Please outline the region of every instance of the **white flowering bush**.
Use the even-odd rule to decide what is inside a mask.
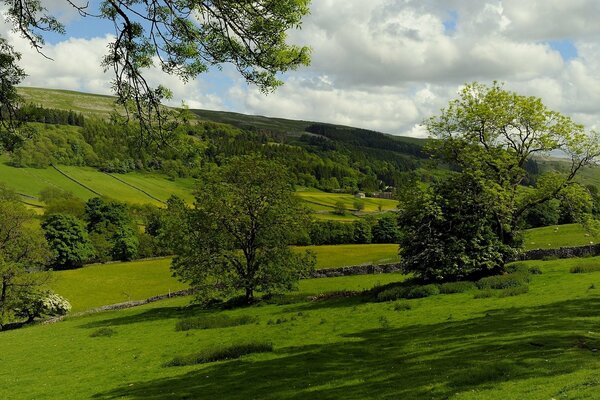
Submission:
[[[55,293],[51,292],[47,292],[47,296],[41,299],[43,312],[41,313],[50,316],[62,315],[66,315],[70,311],[72,307],[69,301],[65,298]]]
[[[44,316],[58,316],[67,314],[71,309],[71,305],[67,299],[51,291],[44,291],[42,292],[32,292],[22,293],[20,297],[18,306],[15,309],[15,316],[22,318],[27,318],[27,322],[31,322],[36,318]]]

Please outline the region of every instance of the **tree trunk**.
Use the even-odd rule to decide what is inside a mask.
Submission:
[[[254,301],[253,288],[246,287],[245,292],[245,297],[246,303],[250,304],[251,303]]]

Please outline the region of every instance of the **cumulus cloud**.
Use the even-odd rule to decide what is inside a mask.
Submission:
[[[506,82],[508,88],[540,97],[552,108],[570,115],[591,127],[600,126],[600,58],[599,34],[600,4],[597,0],[466,0],[373,0],[365,1],[319,0],[312,3],[311,14],[305,19],[302,30],[289,33],[292,43],[311,45],[313,51],[312,65],[284,75],[285,85],[267,96],[243,82],[232,68],[226,66],[223,71],[212,72],[187,85],[156,70],[148,71],[148,78],[155,83],[161,83],[173,89],[176,103],[185,99],[192,107],[228,110],[274,116],[345,124],[397,134],[425,135],[419,122],[440,110],[465,82],[498,80]],[[103,33],[92,39],[78,39],[77,31],[63,41],[46,47],[46,53],[56,60],[50,63],[41,58],[14,34],[8,36],[23,55],[23,63],[30,75],[26,84],[107,93],[110,89],[110,77],[101,70],[99,62],[111,37]],[[557,40],[574,48],[572,55],[561,54]],[[65,21],[73,17],[73,10],[57,8]],[[50,9],[64,5],[63,0],[44,0]],[[0,34],[7,28],[0,23]]]

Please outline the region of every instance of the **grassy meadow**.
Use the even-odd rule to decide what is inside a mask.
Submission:
[[[73,307],[72,312],[83,311],[109,304],[113,304],[133,300],[142,300],[156,295],[163,294],[187,288],[187,286],[181,283],[171,276],[170,266],[171,258],[154,259],[120,263],[96,264],[73,270],[52,272],[52,278],[49,285],[54,291],[68,299]],[[398,246],[385,244],[372,244],[370,245],[312,246],[296,248],[300,250],[309,249],[317,255],[317,269],[332,268],[350,265],[393,262],[398,260],[397,252]]]
[[[388,211],[396,209],[398,202],[395,200],[372,198],[357,199],[353,195],[349,194],[328,193],[313,189],[302,189],[297,192],[297,194],[313,211],[333,211],[337,202],[342,202],[348,211],[359,211],[355,209],[354,202],[357,200],[361,201],[364,205],[363,212],[367,212]]]
[[[366,288],[404,278],[394,274],[321,279],[303,281],[291,304],[266,304],[226,311],[201,309],[187,306],[188,298],[173,299],[137,308],[70,318],[57,324],[36,326],[2,333],[0,374],[3,380],[0,397],[14,399],[165,399],[205,398],[210,399],[363,399],[367,398],[396,399],[598,399],[600,331],[600,273],[574,274],[568,271],[580,262],[600,264],[600,258],[527,262],[543,272],[532,277],[528,293],[509,297],[475,299],[472,292],[401,301],[405,306],[397,308],[396,303],[374,303],[358,297],[311,301],[303,297],[316,293]],[[273,345],[273,352],[245,355],[241,359],[178,367],[163,366],[176,356],[190,354],[243,341],[267,341]],[[218,316],[234,317],[249,316],[254,322],[246,325],[199,330],[175,331],[178,320]]]
[[[600,237],[596,237],[591,233],[587,232],[581,224],[566,224],[546,227],[536,228],[525,231],[524,240],[524,250],[537,249],[547,249],[574,246],[582,246],[600,242]]]

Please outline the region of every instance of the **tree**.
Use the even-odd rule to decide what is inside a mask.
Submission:
[[[23,300],[39,289],[45,282],[46,275],[38,273],[31,273],[42,270],[48,259],[48,252],[44,238],[39,230],[31,227],[34,215],[21,204],[6,198],[0,198],[0,328],[12,319],[17,308],[22,306]]]
[[[0,153],[4,150],[11,151],[15,149],[21,143],[23,139],[31,134],[31,132],[24,130],[18,122],[15,117],[20,104],[20,98],[17,93],[16,87],[26,76],[24,72],[17,64],[20,59],[20,54],[16,52],[1,36],[0,39]]]
[[[505,90],[498,82],[488,86],[477,83],[467,85],[440,115],[431,118],[424,123],[434,139],[430,142],[429,149],[433,156],[451,166],[460,177],[447,179],[459,186],[453,189],[442,183],[434,184],[427,197],[427,211],[420,212],[413,207],[411,196],[422,196],[424,192],[417,182],[414,192],[404,190],[401,220],[407,224],[401,252],[405,269],[425,278],[449,279],[501,269],[509,254],[521,246],[520,232],[526,212],[536,206],[565,196],[581,205],[577,209],[584,213],[589,196],[574,183],[574,178],[581,169],[594,164],[600,154],[600,144],[597,133],[585,131],[583,127],[557,112],[548,110],[538,98],[524,96]],[[552,171],[539,175],[532,186],[525,190],[522,185],[533,181],[527,179],[527,163],[533,157],[547,154],[553,151],[562,151],[569,168],[566,173]],[[418,252],[423,242],[432,243],[438,254],[426,260]],[[442,262],[443,274],[429,273],[436,268],[434,262]],[[453,236],[463,241],[457,248],[448,238]],[[469,208],[477,211],[471,218],[464,210]],[[460,195],[461,186],[465,188],[465,195]],[[490,228],[497,239],[490,237]],[[446,226],[447,232],[438,226]]]
[[[373,243],[397,243],[400,233],[397,218],[395,214],[387,214],[380,217],[372,228]]]
[[[333,213],[338,215],[343,216],[346,214],[346,206],[344,202],[340,200],[335,203]]]
[[[360,211],[364,210],[365,206],[365,202],[359,199],[355,199],[353,204],[355,209],[360,212]]]
[[[501,239],[496,233],[498,223],[490,206],[494,200],[480,183],[460,173],[414,192],[401,203],[399,222],[403,229],[399,239],[401,264],[404,271],[414,273],[420,278],[429,281],[437,281],[470,279],[500,271],[508,255],[513,254],[510,247],[503,244]]]
[[[92,258],[94,254],[94,250],[83,225],[78,219],[70,215],[58,214],[52,214],[43,221],[42,226],[46,240],[53,254],[52,264],[55,269],[69,269],[81,267],[87,261]]]
[[[308,215],[294,192],[290,177],[282,165],[256,156],[246,156],[232,159],[229,164],[217,169],[212,169],[204,174],[195,193],[196,200],[194,208],[183,210],[183,218],[175,216],[176,220],[182,222],[174,237],[172,246],[177,254],[172,265],[173,273],[181,280],[189,283],[197,290],[200,298],[206,300],[216,295],[230,295],[243,290],[246,302],[252,302],[256,290],[269,294],[291,289],[298,280],[314,267],[316,257],[308,252],[302,254],[295,252],[289,247],[308,222]]]
[[[498,234],[506,244],[510,244],[525,212],[536,205],[558,197],[574,184],[574,178],[582,168],[595,164],[600,153],[600,136],[595,132],[586,132],[583,126],[574,122],[568,117],[548,109],[539,98],[523,96],[503,89],[502,85],[495,82],[490,86],[477,83],[468,84],[440,115],[430,118],[425,124],[430,134],[438,140],[431,141],[430,150],[439,159],[453,164],[463,173],[480,182],[484,188],[497,197],[496,217],[498,221]],[[534,156],[546,155],[553,151],[561,151],[569,162],[568,173],[554,171],[540,175],[532,190],[523,191],[521,186],[526,179],[526,163]]]
[[[129,214],[126,204],[113,201],[107,201],[100,198],[92,198],[87,201],[85,207],[85,217],[87,224],[87,230],[89,233],[100,260],[106,260],[109,256],[114,260],[128,261],[136,257],[139,243],[133,223]],[[106,246],[110,243],[110,249]]]
[[[106,19],[115,27],[114,38],[103,61],[103,66],[114,71],[113,88],[120,104],[133,111],[143,133],[153,132],[151,139],[164,141],[165,125],[169,120],[160,104],[163,99],[170,97],[170,90],[161,86],[152,88],[144,76],[144,71],[156,65],[163,71],[187,81],[208,70],[210,66],[231,62],[248,82],[255,84],[264,91],[269,91],[281,84],[277,74],[309,63],[309,52],[308,48],[286,44],[287,32],[300,27],[302,17],[308,13],[309,0],[252,1],[226,0],[203,2],[192,0],[103,0],[97,9],[90,9],[89,3],[79,6],[69,0],[64,0],[65,5],[74,6],[83,17]],[[64,26],[44,8],[40,0],[5,0],[8,22],[39,52],[43,52],[44,32],[64,33]],[[0,43],[0,64],[12,65],[12,74],[16,79],[7,80],[8,85],[0,88],[4,93],[11,94],[24,73],[14,66],[19,57]],[[9,104],[14,104],[14,98],[9,98]]]

